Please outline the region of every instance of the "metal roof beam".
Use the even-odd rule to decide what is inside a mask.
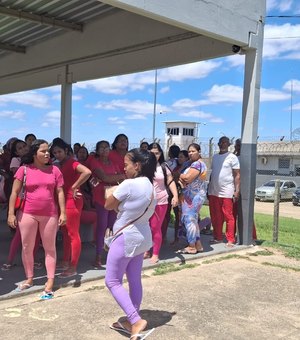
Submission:
[[[39,15],[32,13],[16,9],[6,7],[2,5],[0,5],[0,14],[1,14],[21,19],[46,25],[48,26],[59,27],[70,30],[73,30],[82,31],[83,27],[83,25],[82,24],[74,23],[49,17],[43,15]]]
[[[1,43],[0,41],[0,50],[4,50],[11,51],[19,53],[26,53],[26,48],[23,46],[18,46],[5,43]]]

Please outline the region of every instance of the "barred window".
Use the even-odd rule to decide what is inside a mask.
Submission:
[[[179,128],[168,128],[167,130],[167,134],[174,135],[179,135]]]
[[[183,128],[183,135],[186,136],[194,136],[194,129],[192,128]]]
[[[279,158],[278,163],[278,169],[289,169],[290,167],[290,159],[288,158]]]

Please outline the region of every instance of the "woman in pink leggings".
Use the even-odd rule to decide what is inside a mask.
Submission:
[[[166,179],[163,171],[162,165],[165,161],[162,148],[158,143],[153,143],[149,145],[149,149],[155,156],[157,161],[157,165],[155,175],[153,182],[154,188],[156,192],[157,204],[155,208],[155,212],[152,216],[150,220],[150,225],[152,233],[153,245],[153,252],[149,262],[153,263],[157,263],[159,260],[159,254],[162,242],[162,227],[163,223],[168,207],[168,198],[169,198],[166,185],[168,186],[170,190],[173,195],[171,202],[172,207],[176,207],[178,204],[178,195],[176,185],[174,181],[170,170],[166,167]],[[149,252],[145,252],[145,258],[150,257]]]
[[[45,253],[45,263],[47,274],[47,280],[44,293],[41,297],[43,299],[48,299],[53,297],[53,289],[56,261],[56,252],[55,243],[58,226],[65,224],[66,220],[64,195],[62,187],[64,183],[62,175],[59,169],[49,164],[50,156],[48,144],[45,140],[39,139],[33,142],[27,155],[23,157],[23,165],[17,170],[9,202],[8,221],[8,225],[14,229],[18,225],[20,230],[22,242],[22,259],[27,280],[20,284],[17,290],[20,291],[27,289],[33,286],[33,271],[34,263],[33,252],[37,231],[41,232],[40,233]],[[25,172],[26,170],[26,181],[25,190],[26,194],[24,207],[16,215],[14,209],[16,199],[21,190]],[[60,213],[58,214],[57,202],[58,202]]]
[[[82,164],[75,160],[70,153],[71,146],[60,138],[54,138],[51,148],[51,152],[59,163],[59,166],[64,178],[64,190],[66,201],[66,207],[67,221],[66,225],[62,227],[63,237],[63,260],[60,267],[64,271],[59,275],[66,278],[77,274],[77,266],[81,251],[81,241],[79,232],[81,212],[83,207],[83,199],[80,186],[87,181],[91,174],[90,170]]]

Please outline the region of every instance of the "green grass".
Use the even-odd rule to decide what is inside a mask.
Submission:
[[[154,269],[153,275],[163,275],[168,273],[171,272],[179,271],[184,269],[193,268],[199,265],[200,264],[188,264],[176,265],[172,263],[163,263]]]
[[[300,220],[298,219],[283,217],[279,217],[279,223],[278,242],[276,243],[273,242],[273,216],[266,214],[255,214],[254,218],[256,226],[258,238],[259,240],[258,244],[265,246],[272,247],[276,248],[283,252],[285,256],[294,258],[300,260]],[[201,218],[208,217],[210,216],[209,211],[209,207],[205,204],[201,209]]]

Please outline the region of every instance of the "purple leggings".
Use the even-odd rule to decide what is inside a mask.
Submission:
[[[108,254],[106,266],[105,284],[110,291],[114,298],[125,313],[129,322],[132,325],[141,319],[139,312],[142,299],[142,287],[141,276],[143,261],[143,253],[133,257],[125,257],[124,252],[124,235],[122,234],[114,240],[111,245]],[[129,288],[129,294],[122,284],[125,272],[127,277]]]
[[[95,202],[95,206],[97,215],[96,236],[96,254],[99,255],[102,253],[104,244],[104,237],[106,229],[107,228],[112,228],[117,216],[116,212],[112,210],[112,211],[107,210],[101,205]]]

